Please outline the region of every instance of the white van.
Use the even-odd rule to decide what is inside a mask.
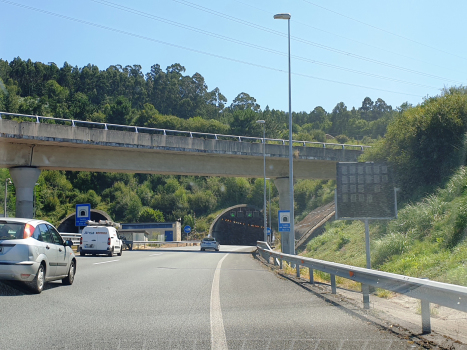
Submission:
[[[102,220],[98,222],[87,221],[88,226],[83,229],[80,240],[80,256],[84,256],[86,254],[90,254],[94,255],[99,254],[105,254],[109,256],[116,254],[120,256],[122,255],[123,246],[122,242],[118,237],[116,229],[117,224],[107,220],[105,221]]]

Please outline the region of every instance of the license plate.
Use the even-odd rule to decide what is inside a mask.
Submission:
[[[86,244],[85,247],[88,248],[92,248],[93,246],[93,244]]]

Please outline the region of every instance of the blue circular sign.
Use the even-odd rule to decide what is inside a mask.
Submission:
[[[184,227],[184,232],[186,233],[190,233],[191,231],[191,227],[187,225],[187,226]]]
[[[269,226],[267,229],[267,235],[271,235],[271,229]]]

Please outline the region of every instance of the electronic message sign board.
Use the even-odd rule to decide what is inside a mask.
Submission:
[[[378,163],[368,162],[364,163],[354,162],[345,162],[343,163],[337,163],[336,215],[336,219],[388,219],[396,217],[395,196],[392,169],[384,163]]]

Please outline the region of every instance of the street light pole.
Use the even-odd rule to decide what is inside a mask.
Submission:
[[[10,184],[12,183],[10,178],[7,178],[5,181],[5,190],[4,207],[4,216],[6,219],[7,215],[7,202],[8,188],[8,184]]]
[[[263,198],[263,205],[264,237],[264,242],[267,242],[267,223],[266,202],[266,170],[265,149],[265,120],[257,120],[256,123],[261,124],[262,124],[263,130],[263,141],[262,139],[263,147],[263,171],[264,179]]]
[[[268,202],[268,210],[269,220],[269,224],[272,225],[271,214],[271,190],[270,181],[268,181],[268,189],[269,193]],[[270,242],[272,242],[273,235],[272,234],[272,226],[269,240],[270,238]],[[266,178],[266,180],[270,180],[270,178]]]
[[[292,131],[292,122],[291,99],[291,64],[290,41],[290,21],[291,15],[287,13],[282,13],[274,15],[274,19],[286,19],[288,22],[288,63],[289,97],[289,184],[290,206],[290,224],[289,241],[290,251],[287,253],[294,255],[295,253],[295,242],[294,219],[294,196],[293,173],[293,164]]]

